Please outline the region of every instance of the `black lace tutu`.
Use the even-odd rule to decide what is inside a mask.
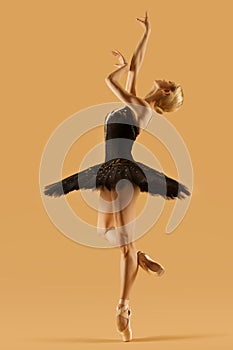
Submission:
[[[45,186],[44,193],[49,196],[59,197],[59,196],[67,194],[72,191],[81,189],[90,190],[99,190],[104,187],[105,187],[109,190],[115,189],[118,182],[123,179],[129,180],[133,184],[138,186],[141,192],[147,192],[152,195],[159,195],[167,199],[182,198],[186,195],[190,195],[190,193],[186,186],[183,185],[173,179],[168,177],[162,173],[142,163],[120,158],[116,158],[103,163],[93,166],[78,173],[72,175],[56,183]]]
[[[57,197],[68,194],[70,192],[82,189],[99,190],[104,187],[109,190],[116,189],[117,184],[120,180],[125,179],[129,181],[133,184],[139,187],[141,192],[147,192],[152,195],[158,195],[167,199],[182,198],[190,195],[188,188],[184,185],[160,172],[140,162],[135,161],[132,156],[131,152],[134,141],[139,133],[139,129],[134,122],[132,111],[126,106],[125,108],[108,114],[105,119],[105,129],[106,153],[105,162],[97,164],[55,183],[45,186],[44,193],[45,195]]]

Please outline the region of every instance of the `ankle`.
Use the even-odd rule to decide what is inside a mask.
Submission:
[[[123,298],[119,299],[118,305],[128,305],[129,303],[129,299],[121,299]]]

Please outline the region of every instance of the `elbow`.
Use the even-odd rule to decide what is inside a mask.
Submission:
[[[111,74],[109,76],[105,78],[105,83],[106,81],[107,86],[109,86],[109,87],[113,85],[113,80]]]
[[[110,80],[109,77],[109,76],[105,78],[105,82],[108,86]]]
[[[112,74],[109,74],[105,79],[106,84],[107,83],[112,81]]]

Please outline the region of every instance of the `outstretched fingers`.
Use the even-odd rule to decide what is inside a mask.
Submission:
[[[114,66],[120,67],[127,64],[127,63],[123,55],[117,50],[112,50],[111,52],[114,56],[118,58],[119,63],[114,64]]]
[[[150,25],[148,17],[147,10],[145,13],[145,17],[143,19],[139,18],[136,18],[136,20],[140,22],[141,24],[142,22],[143,27],[146,28],[147,31],[151,30],[150,29]]]
[[[143,19],[137,18],[135,19],[141,22],[144,23],[148,20],[147,10],[145,13],[145,18]]]

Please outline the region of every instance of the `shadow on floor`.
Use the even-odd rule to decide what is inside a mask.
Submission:
[[[133,342],[154,342],[165,341],[182,340],[202,338],[209,338],[222,336],[226,336],[228,334],[220,334],[215,333],[211,334],[190,334],[170,335],[152,336],[138,338],[134,338]]]
[[[73,337],[52,337],[36,338],[37,337],[28,339],[30,338],[24,339],[34,341],[46,343],[122,343],[121,339],[96,338]],[[133,338],[132,342],[154,342],[165,341],[182,340],[202,338],[208,338],[225,336],[228,334],[220,334],[215,333],[211,334],[190,334],[170,335],[152,336],[137,338],[138,337]]]

